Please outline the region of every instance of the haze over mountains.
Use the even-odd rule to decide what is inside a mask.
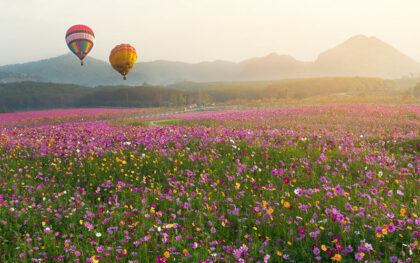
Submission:
[[[157,85],[163,85],[186,81],[202,82],[223,81],[238,81],[271,80],[289,78],[299,78],[333,76],[359,76],[389,78],[397,78],[410,74],[420,74],[420,64],[384,42],[374,37],[369,37],[358,35],[347,40],[339,45],[320,54],[316,60],[312,62],[299,61],[292,57],[273,53],[263,57],[253,58],[237,63],[219,60],[194,64],[161,60],[150,62],[139,62],[128,75],[127,81],[123,81],[120,75],[114,71],[107,62],[89,57],[85,61],[85,66],[81,67],[77,59],[71,53],[57,57],[44,60],[21,64],[0,66],[0,83],[4,83],[31,80],[36,81],[77,84],[89,86],[108,85],[139,85],[146,83]]]

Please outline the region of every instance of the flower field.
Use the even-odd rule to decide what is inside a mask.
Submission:
[[[78,109],[56,110],[42,111],[24,112],[14,113],[0,114],[0,128],[26,127],[53,124],[89,121],[106,120],[141,114],[147,114],[153,112],[151,109],[123,109],[101,108],[93,108],[89,109]]]
[[[339,106],[323,106],[257,111],[195,112],[170,116],[181,121],[181,125],[153,125],[149,127],[115,126],[107,121],[65,123],[51,112],[47,125],[33,127],[0,129],[0,262],[305,262],[418,262],[420,231],[419,205],[420,181],[420,106],[343,105]],[[18,116],[11,114],[10,119],[22,123]]]

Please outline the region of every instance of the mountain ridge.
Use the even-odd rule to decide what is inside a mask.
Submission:
[[[369,37],[362,35],[356,35],[339,44],[320,53],[315,61],[309,62],[300,61],[291,56],[273,52],[265,56],[249,58],[239,62],[234,62],[223,60],[206,61],[195,63],[190,63],[177,61],[159,60],[138,63],[127,76],[129,80],[123,81],[120,75],[113,70],[106,61],[90,57],[85,58],[85,66],[81,67],[76,57],[69,53],[55,57],[31,62],[0,66],[0,72],[6,72],[28,76],[35,80],[91,86],[108,85],[138,85],[146,83],[157,85],[166,85],[186,81],[202,82],[223,81],[247,81],[270,80],[292,78],[340,76],[355,76],[389,78],[396,78],[413,73],[420,73],[420,64],[383,41],[375,37]],[[19,81],[18,75],[8,79],[2,79],[0,74],[0,82],[14,82]]]

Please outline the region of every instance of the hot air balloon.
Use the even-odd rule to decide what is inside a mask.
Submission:
[[[94,44],[94,39],[95,37],[93,31],[88,26],[82,25],[76,25],[69,28],[65,36],[66,42],[69,48],[81,61],[81,65],[83,66],[83,60],[86,56],[91,50]]]
[[[109,59],[110,63],[114,69],[122,75],[123,75],[124,80],[126,80],[126,76],[127,74],[132,68],[135,64],[137,60],[137,56],[135,48],[128,44],[122,44],[118,45],[111,51]]]

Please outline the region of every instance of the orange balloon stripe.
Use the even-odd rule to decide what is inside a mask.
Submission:
[[[136,52],[134,51],[118,50],[120,51],[117,51],[111,54],[109,59],[111,60],[116,54],[123,53],[136,54]]]
[[[127,52],[136,53],[136,52],[135,48],[130,46],[124,45],[118,45],[120,46],[116,46],[111,52],[110,57],[111,57],[118,52],[122,52],[120,51]]]

